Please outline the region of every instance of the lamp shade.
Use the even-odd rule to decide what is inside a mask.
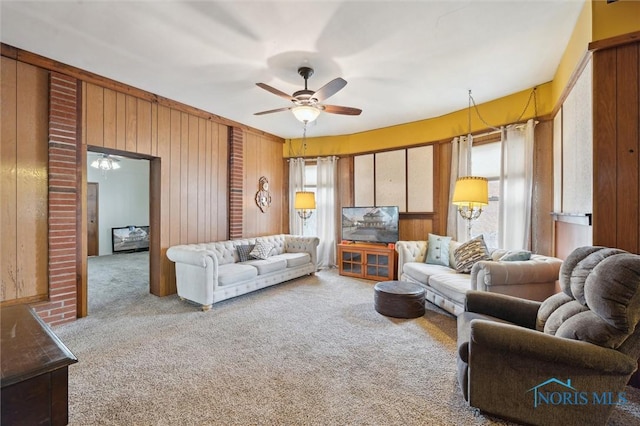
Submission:
[[[305,105],[301,105],[303,106],[298,106],[291,109],[296,119],[304,123],[312,122],[317,118],[321,111],[313,106]]]
[[[488,181],[485,177],[467,176],[465,177],[457,178],[453,196],[452,203],[459,206],[480,207],[488,205]]]
[[[294,209],[303,209],[307,210],[316,208],[315,197],[315,193],[311,192],[304,191],[295,193]]]

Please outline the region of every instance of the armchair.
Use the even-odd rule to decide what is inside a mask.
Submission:
[[[467,293],[465,312],[458,316],[458,345],[457,360],[458,380],[464,397],[470,405],[490,414],[528,424],[553,425],[605,424],[615,405],[626,403],[624,387],[637,367],[640,349],[640,257],[617,249],[590,246],[579,248],[572,252],[560,269],[561,292],[539,302],[498,294],[475,291]]]

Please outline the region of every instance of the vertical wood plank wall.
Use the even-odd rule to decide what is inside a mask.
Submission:
[[[594,184],[593,244],[620,248],[635,253],[640,253],[640,220],[638,213],[640,206],[640,177],[639,162],[640,140],[640,43],[636,42],[593,52],[593,82],[594,166]]]
[[[160,187],[160,255],[161,259],[160,276],[154,294],[165,295],[175,292],[173,265],[166,257],[166,249],[172,245],[213,241],[226,239],[228,234],[227,214],[228,136],[228,127],[209,120],[89,83],[84,83],[85,105],[83,141],[89,151],[93,147],[113,149],[119,152],[137,154],[150,159],[156,157],[160,159],[159,183]]]
[[[279,140],[271,140],[252,132],[245,132],[243,155],[244,161],[244,218],[245,222],[243,231],[244,237],[253,237],[263,235],[270,235],[283,232],[283,217],[286,199],[284,190],[283,155],[283,143]],[[263,175],[269,180],[269,190],[272,200],[270,207],[263,213],[256,203],[255,198],[256,194],[259,189],[258,184],[259,180]]]
[[[48,297],[48,253],[47,240],[48,198],[48,153],[47,134],[48,112],[48,73],[39,68],[3,57],[0,69],[2,117],[0,155],[0,228],[2,232],[0,239],[0,303],[16,301],[25,302],[44,300]]]

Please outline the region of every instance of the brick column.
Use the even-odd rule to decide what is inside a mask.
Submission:
[[[244,174],[243,154],[244,136],[242,129],[235,127],[231,127],[229,133],[229,239],[238,239],[243,237],[243,196]]]
[[[79,187],[80,183],[77,177],[78,164],[77,157],[80,142],[78,129],[79,83],[76,79],[51,71],[49,89],[49,143],[48,183],[49,189],[48,212],[49,216],[48,227],[49,301],[32,305],[42,319],[51,325],[57,325],[75,320],[77,316],[77,244],[78,240],[77,221],[77,210]]]

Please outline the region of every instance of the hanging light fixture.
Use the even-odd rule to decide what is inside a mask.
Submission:
[[[291,110],[297,120],[306,124],[315,121],[319,115],[321,111],[317,108],[313,106],[307,105],[303,105],[292,108]]]
[[[100,170],[105,171],[115,170],[120,168],[120,165],[118,164],[118,160],[111,158],[108,154],[103,154],[101,157],[95,160],[91,163],[91,167],[93,167]]]

